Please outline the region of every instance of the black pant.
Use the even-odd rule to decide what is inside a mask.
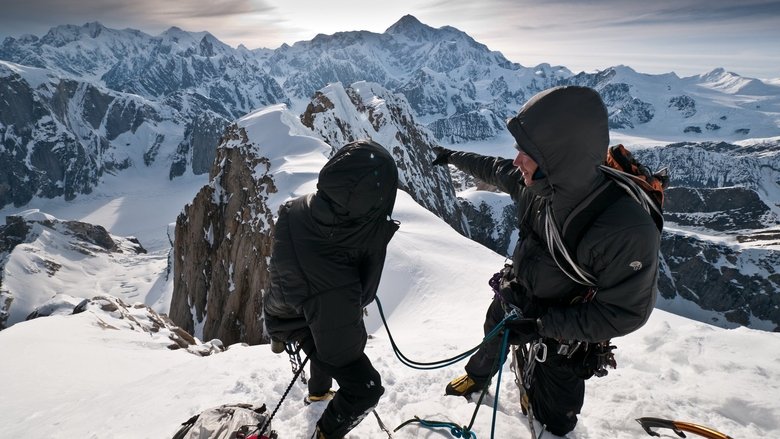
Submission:
[[[318,359],[312,344],[302,344],[309,357],[311,376],[309,383],[309,394],[323,394],[329,390],[333,378],[339,383],[339,388],[334,397],[329,403],[318,422],[320,429],[328,439],[340,439],[356,426],[377,404],[384,391],[379,373],[374,369],[368,357],[364,354],[356,360],[343,366],[336,366],[323,362]]]
[[[563,435],[574,429],[577,419],[584,402],[584,380],[578,377],[566,363],[566,358],[557,354],[554,349],[548,349],[547,360],[543,363],[537,363],[529,396],[535,418],[547,427],[550,432],[557,435]],[[502,337],[498,336],[482,346],[469,360],[464,368],[470,377],[480,384],[488,382],[500,367],[497,363],[501,353]],[[494,299],[487,311],[484,327],[485,334],[491,331],[506,316],[499,299]]]

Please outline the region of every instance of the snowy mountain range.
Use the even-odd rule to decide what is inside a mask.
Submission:
[[[440,143],[450,144],[497,139],[505,133],[503,121],[535,93],[554,85],[579,84],[597,88],[609,106],[611,127],[618,132],[666,142],[714,140],[727,141],[780,136],[780,86],[717,69],[702,75],[680,78],[674,74],[644,75],[622,65],[598,72],[574,74],[564,67],[545,65],[525,67],[510,61],[458,30],[447,26],[435,29],[407,15],[381,34],[363,31],[324,35],[273,50],[228,47],[206,32],[191,33],[174,27],[155,37],[136,30],[112,30],[97,23],[54,27],[45,35],[5,39],[0,46],[0,204],[25,205],[33,196],[70,198],[91,191],[106,173],[118,172],[130,166],[158,166],[166,168],[171,179],[186,172],[206,174],[214,157],[214,147],[228,122],[265,105],[287,102],[296,113],[302,113],[315,92],[331,83],[341,82],[345,87],[361,80],[378,84],[390,92],[403,95],[417,121]]]

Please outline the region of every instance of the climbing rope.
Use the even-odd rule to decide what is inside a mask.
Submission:
[[[496,337],[503,330],[506,321],[513,320],[518,318],[517,311],[513,310],[484,337],[480,344],[462,353],[446,359],[429,362],[422,362],[411,360],[402,353],[398,347],[390,330],[379,297],[375,299],[379,312],[379,314],[387,333],[394,352],[398,359],[405,365],[411,368],[421,370],[430,370],[442,368],[449,366],[469,357],[481,347],[482,345]]]
[[[377,296],[376,301],[380,316],[395,354],[404,365],[419,370],[431,370],[445,367],[469,357],[483,345],[500,334],[509,320],[518,319],[518,311],[514,309],[487,334],[479,345],[467,351],[447,359],[430,362],[422,362],[411,360],[400,351],[391,333],[380,301]],[[489,388],[489,381],[483,389],[478,400],[470,422],[468,426],[460,426],[451,422],[435,421],[422,419],[416,416],[404,422],[395,428],[394,432],[411,423],[417,423],[426,428],[448,428],[453,437],[467,439],[477,439],[476,434],[471,430],[482,402]],[[495,423],[498,406],[499,390],[502,373],[502,366],[505,361],[508,345],[509,331],[503,331],[500,355],[496,360],[493,366],[494,371],[498,368],[497,387],[494,402],[491,432],[491,438],[494,438],[495,430]]]
[[[271,423],[271,421],[288,395],[291,389],[300,375],[303,373],[304,367],[310,358],[307,356],[303,361],[299,362],[299,366],[297,371],[295,371],[293,378],[285,391],[277,405],[271,414],[262,425],[259,430],[258,437],[262,437],[268,427]],[[298,356],[301,349],[299,345],[294,352]]]

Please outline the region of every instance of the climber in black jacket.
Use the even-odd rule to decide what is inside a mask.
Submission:
[[[364,353],[367,335],[363,320],[363,309],[375,299],[389,241],[398,228],[398,223],[390,219],[396,196],[398,173],[393,157],[380,145],[372,141],[364,140],[345,145],[328,161],[320,172],[316,192],[290,201],[281,207],[276,225],[270,270],[270,288],[264,296],[264,313],[266,329],[273,340],[285,342],[298,342],[310,360],[309,400],[320,400],[333,396],[317,424],[314,438],[341,438],[354,427],[375,407],[384,391],[380,376]],[[339,389],[334,396],[330,388],[333,378],[339,383]]]
[[[634,331],[646,322],[655,304],[659,257],[660,233],[650,215],[633,199],[624,193],[616,198],[583,233],[572,253],[577,263],[595,277],[595,288],[587,288],[567,276],[553,256],[556,251],[553,229],[559,233],[567,227],[567,220],[575,218],[608,183],[609,179],[598,167],[604,160],[609,142],[607,110],[598,93],[591,88],[570,86],[552,88],[536,95],[525,104],[517,116],[508,121],[508,128],[516,141],[517,157],[513,160],[484,156],[437,147],[434,164],[449,164],[509,194],[516,204],[520,238],[514,250],[512,267],[503,280],[512,287],[501,291],[488,310],[484,330],[491,331],[513,305],[522,309],[524,319],[512,328],[515,344],[524,344],[541,338],[548,348],[546,361],[535,364],[529,397],[535,417],[554,434],[563,435],[573,429],[584,400],[584,380],[591,374],[583,351],[571,358],[560,347],[582,346],[585,341],[591,346]],[[465,367],[467,374],[453,380],[445,389],[448,394],[467,395],[483,387],[495,372],[501,344],[495,339],[473,355]]]

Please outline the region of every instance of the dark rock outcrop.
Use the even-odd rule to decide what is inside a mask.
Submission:
[[[666,220],[682,226],[703,227],[717,231],[722,231],[765,228],[768,223],[767,219],[773,217],[771,209],[763,202],[755,191],[742,187],[714,188],[698,188],[674,187],[667,189],[664,208]]]
[[[266,197],[277,190],[271,176],[267,173],[269,166],[267,159],[255,155],[244,130],[233,124],[222,139],[210,175],[210,184],[202,189],[177,219],[174,248],[174,290],[170,310],[171,319],[186,331],[195,334],[195,326],[202,327],[202,339],[218,338],[227,345],[238,342],[257,344],[265,341],[262,317],[262,295],[269,282],[267,267],[272,243],[273,215],[267,208]]]
[[[167,345],[168,349],[175,350],[180,350],[200,356],[207,356],[222,352],[226,349],[221,341],[216,339],[203,343],[175,325],[167,315],[158,313],[148,306],[141,303],[129,304],[118,298],[108,295],[100,295],[87,300],[61,294],[59,294],[38,307],[25,320],[29,320],[54,315],[71,315],[80,314],[86,311],[91,311],[94,319],[94,324],[104,330],[128,330],[145,333],[155,342]]]
[[[664,233],[661,250],[666,264],[659,285],[660,295],[668,299],[672,299],[678,296],[697,304],[703,309],[721,313],[727,321],[751,327],[751,319],[755,318],[775,323],[775,331],[780,331],[780,274],[780,252],[763,249],[752,249],[738,250],[726,245],[706,241],[690,236],[673,233]]]

